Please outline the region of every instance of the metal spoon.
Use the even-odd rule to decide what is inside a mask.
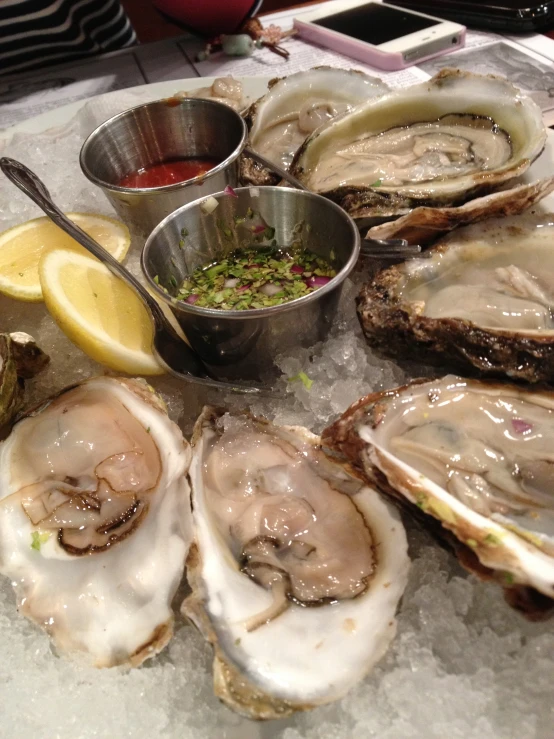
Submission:
[[[422,246],[415,244],[410,244],[406,239],[374,239],[367,237],[362,239],[360,252],[362,256],[374,259],[389,259],[424,258],[430,256],[429,252],[422,252]]]
[[[285,181],[297,189],[305,191],[309,191],[309,189],[299,180],[285,170],[248,147],[244,147],[244,154],[251,158],[274,173],[279,176]]]
[[[208,370],[201,359],[193,349],[179,337],[156,301],[132,273],[120,264],[111,254],[68,218],[54,203],[46,186],[34,173],[23,164],[10,158],[4,157],[0,159],[0,169],[12,182],[40,207],[53,222],[107,266],[110,271],[129,285],[148,308],[152,317],[154,326],[153,351],[162,366],[171,374],[182,379],[222,389],[248,393],[257,393],[268,389],[261,386],[251,384],[245,385],[212,379]]]

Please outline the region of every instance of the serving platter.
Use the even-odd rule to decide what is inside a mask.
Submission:
[[[8,737],[152,737],[211,737],[285,739],[377,736],[381,739],[484,735],[495,738],[547,738],[549,709],[546,700],[554,675],[551,658],[554,653],[554,641],[549,625],[527,623],[506,605],[500,592],[467,575],[449,554],[436,547],[427,534],[412,524],[409,529],[413,565],[399,617],[399,633],[382,664],[343,701],[284,721],[258,724],[239,718],[217,703],[211,688],[210,650],[192,626],[181,620],[167,649],[143,668],[126,672],[115,668],[97,671],[52,655],[48,637],[16,614],[10,584],[3,579],[0,590],[1,654],[0,680],[3,687],[3,729]],[[314,385],[311,392],[300,383],[287,383],[288,397],[279,404],[256,401],[253,412],[275,416],[281,422],[305,424],[317,431],[362,394],[393,386],[426,368],[401,367],[373,356],[360,338],[353,306],[356,283],[346,288],[336,328],[325,345],[279,360],[285,378],[291,378],[307,366]],[[71,154],[84,131],[70,126],[84,106],[112,112],[139,103],[210,85],[214,80],[205,78],[143,85],[65,106],[10,128],[0,134],[0,151],[7,156],[25,153],[46,170],[44,152],[51,132],[60,158],[66,136]],[[1,298],[0,303],[1,329],[35,332],[52,356],[53,369],[29,385],[29,401],[41,399],[74,381],[103,371],[57,334],[42,305],[32,306]],[[167,378],[152,381],[168,403],[171,416],[189,435],[191,424],[204,402],[238,406],[241,402]],[[549,131],[545,151],[522,178],[527,183],[554,173],[554,133]],[[35,212],[2,190],[4,201],[0,230],[34,216]],[[72,178],[79,179],[78,162],[73,155],[69,161],[57,161],[50,177],[62,195],[69,193]],[[75,195],[81,210],[111,212],[103,197],[88,186]],[[265,93],[268,78],[245,78],[241,80],[246,98],[254,99]],[[540,210],[554,210],[554,195],[539,204]],[[140,242],[134,241],[130,261],[136,268]]]

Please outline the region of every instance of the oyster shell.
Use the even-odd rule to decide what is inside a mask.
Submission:
[[[186,473],[191,451],[155,394],[143,381],[98,377],[69,389],[21,419],[0,448],[0,571],[12,581],[20,612],[48,632],[58,650],[101,667],[123,664],[135,666],[159,652],[171,638],[173,617],[170,603],[181,579],[190,540],[190,502]]]
[[[320,66],[270,81],[268,93],[253,103],[245,113],[245,119],[249,128],[249,143],[251,148],[283,168],[288,169],[296,152],[308,135],[321,125],[335,116],[345,112],[364,101],[388,92],[390,88],[378,78],[372,77],[360,71]],[[241,162],[241,176],[244,182],[256,185],[278,184],[278,177],[245,155]]]
[[[382,657],[395,632],[394,614],[406,583],[408,566],[406,534],[396,513],[375,492],[350,475],[343,466],[329,461],[319,449],[319,438],[299,427],[280,427],[245,416],[223,416],[206,408],[195,428],[191,469],[195,539],[187,565],[187,575],[193,591],[181,608],[214,646],[214,690],[231,709],[252,718],[265,719],[277,718],[340,698]]]
[[[369,229],[366,236],[373,239],[391,239],[398,238],[405,239],[411,244],[427,245],[436,241],[442,235],[460,227],[496,217],[506,217],[522,213],[554,191],[554,176],[529,184],[519,185],[515,187],[474,199],[460,206],[441,208],[419,207],[393,221],[389,221]]]
[[[44,368],[49,361],[49,357],[38,347],[31,336],[22,332],[15,332],[11,334],[0,333],[0,430],[13,418],[19,409],[23,398],[23,381],[32,377]]]
[[[358,220],[375,222],[395,218],[418,206],[455,205],[499,188],[504,183],[524,173],[541,152],[545,144],[546,134],[540,109],[534,102],[502,78],[446,69],[427,82],[391,92],[359,105],[351,112],[333,119],[320,128],[303,143],[291,166],[291,173],[311,189],[334,200]]]
[[[416,358],[444,366],[451,365],[473,373],[508,376],[534,382],[541,381],[554,382],[554,214],[529,214],[493,220],[456,230],[428,250],[429,258],[412,260],[382,270],[361,292],[357,300],[358,316],[368,343],[388,356]]]
[[[529,586],[552,599],[554,595],[554,456],[554,393],[524,390],[514,385],[490,383],[448,376],[438,380],[418,381],[393,390],[369,395],[351,406],[338,421],[323,432],[321,440],[362,468],[369,479],[385,491],[392,492],[438,521],[464,545],[472,550],[482,564],[491,571],[504,587]]]

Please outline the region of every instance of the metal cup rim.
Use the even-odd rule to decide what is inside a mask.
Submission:
[[[85,161],[87,149],[91,146],[93,141],[97,138],[117,120],[137,110],[162,103],[167,104],[168,98],[163,98],[132,107],[114,115],[97,126],[87,137],[81,147],[79,157],[80,168],[86,178],[94,184],[104,189],[129,195],[138,194],[158,193],[162,194],[182,189],[190,185],[197,185],[204,182],[224,170],[238,158],[246,145],[248,130],[245,122],[238,112],[229,106],[214,100],[199,98],[184,98],[179,101],[179,105],[189,103],[210,106],[217,110],[222,108],[228,111],[238,119],[242,128],[242,134],[238,146],[221,162],[204,174],[176,183],[155,187],[126,187],[114,184],[101,179],[91,172]]]
[[[172,297],[168,296],[149,274],[146,265],[146,256],[158,233],[166,224],[184,211],[193,209],[209,198],[230,197],[224,190],[198,199],[182,206],[168,215],[155,227],[148,237],[141,253],[140,263],[142,271],[150,286],[155,292],[169,307],[177,307],[184,312],[200,317],[236,320],[246,320],[266,317],[296,309],[316,300],[333,291],[343,283],[353,269],[358,260],[360,251],[360,233],[354,221],[345,210],[332,201],[316,193],[275,186],[256,187],[246,186],[232,189],[237,193],[253,190],[267,190],[284,191],[294,193],[293,197],[304,197],[313,198],[322,202],[325,206],[333,209],[341,215],[349,225],[352,236],[352,249],[347,262],[335,276],[328,283],[309,294],[281,304],[258,309],[238,310],[226,310],[198,307]]]

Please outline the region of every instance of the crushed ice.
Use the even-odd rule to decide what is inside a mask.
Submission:
[[[139,739],[153,737],[252,739],[346,739],[350,737],[389,739],[466,739],[483,736],[489,739],[546,739],[553,736],[554,636],[550,625],[528,623],[506,605],[499,588],[481,583],[463,571],[451,555],[436,546],[416,524],[407,521],[414,564],[399,616],[398,635],[387,655],[374,672],[340,702],[291,719],[264,725],[243,720],[218,704],[211,691],[211,651],[192,627],[178,618],[175,638],[161,655],[142,668],[126,672],[116,669],[95,671],[53,656],[47,636],[17,614],[10,583],[3,579],[0,588],[0,682],[2,689],[1,737],[107,739],[129,736]],[[353,298],[363,275],[358,273],[346,284],[334,330],[326,342],[278,359],[287,395],[282,403],[255,399],[249,408],[283,423],[303,424],[317,432],[350,403],[368,392],[394,386],[429,370],[378,359],[364,345],[354,314]],[[78,155],[84,131],[91,128],[90,118],[77,120],[52,133],[32,136],[15,135],[9,142],[0,142],[0,153],[24,161],[45,181],[55,199],[66,211],[112,212],[102,193],[89,185],[79,171]],[[71,344],[49,318],[42,304],[25,304],[0,296],[0,329],[29,331],[52,357],[51,366],[28,385],[28,404],[103,370]],[[168,403],[171,415],[189,434],[194,420],[205,401],[239,408],[245,400],[187,386],[164,376],[151,381]],[[1,230],[41,214],[6,178],[0,178]],[[138,275],[140,244],[135,238],[127,264]],[[304,371],[313,383],[309,390],[294,377]]]

